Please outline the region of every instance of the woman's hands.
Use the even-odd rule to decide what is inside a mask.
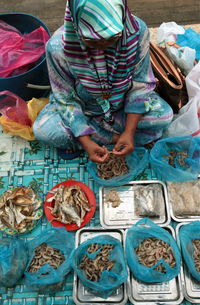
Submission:
[[[89,158],[94,162],[101,163],[105,162],[106,160],[109,156],[109,154],[106,148],[104,147],[99,146],[98,144],[91,140],[89,136],[83,136],[78,138],[80,143],[88,154]]]
[[[124,132],[119,136],[119,137],[116,144],[115,145],[113,149],[113,153],[116,155],[123,156],[125,156],[129,154],[134,151],[134,143],[133,138],[134,138],[132,133]]]

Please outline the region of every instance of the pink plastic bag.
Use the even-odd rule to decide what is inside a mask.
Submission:
[[[20,74],[30,69],[37,60],[44,54],[45,50],[45,45],[49,38],[49,36],[45,29],[41,26],[37,29],[30,33],[26,34],[21,34],[17,29],[1,20],[0,21],[0,78],[8,77]]]
[[[32,122],[28,115],[28,110],[27,103],[22,99],[20,97],[9,91],[1,91],[0,94],[0,114],[1,114],[5,117],[15,122],[28,126],[32,126]]]

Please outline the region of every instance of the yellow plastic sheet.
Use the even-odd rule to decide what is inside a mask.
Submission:
[[[9,134],[10,135],[14,136],[18,136],[27,140],[35,140],[35,137],[33,133],[32,127],[23,125],[15,122],[1,115],[0,120],[0,124],[2,125],[3,129],[4,132]],[[49,99],[47,98],[40,98],[38,99],[34,98],[27,102],[28,112],[29,117],[31,120],[33,124],[39,113],[49,101]]]

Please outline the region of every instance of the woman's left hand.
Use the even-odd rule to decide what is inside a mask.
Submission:
[[[113,153],[116,155],[123,156],[125,156],[129,154],[134,151],[134,139],[133,141],[134,135],[129,133],[123,132],[120,136],[118,140],[113,149]]]

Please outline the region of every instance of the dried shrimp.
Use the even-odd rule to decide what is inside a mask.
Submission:
[[[142,241],[140,245],[136,248],[135,247],[135,251],[138,257],[140,264],[150,267],[154,266],[160,259],[164,259],[167,264],[171,267],[175,267],[176,263],[171,247],[165,242],[162,240],[155,238],[148,238]],[[163,273],[166,273],[165,266],[164,268],[163,264],[159,264],[155,269],[156,270]]]
[[[187,166],[186,162],[185,164],[185,160],[188,156],[188,153],[186,152],[180,152],[174,151],[170,151],[168,156],[164,156],[165,159],[168,159],[168,164],[175,168],[176,168],[175,161],[179,163],[180,166]]]
[[[91,244],[86,251],[90,254],[95,252],[98,251],[98,253],[95,258],[96,259],[91,259],[85,254],[83,257],[81,262],[79,266],[82,270],[84,270],[85,274],[90,281],[93,281],[98,282],[100,279],[101,275],[104,270],[106,270],[110,271],[114,265],[115,262],[109,259],[109,255],[112,250],[114,249],[114,245],[108,244],[102,244],[102,245],[94,243],[95,244]]]
[[[81,223],[82,223],[87,212],[90,211],[90,208],[88,200],[85,194],[80,187],[76,185],[68,187],[63,186],[65,185],[60,185],[60,186],[49,193],[51,193],[55,194],[54,195],[46,201],[51,203],[54,199],[54,207],[47,207],[51,210],[51,214],[56,218],[51,219],[53,220],[51,221],[55,220],[59,221],[65,224],[75,224],[80,227]]]
[[[193,257],[195,266],[197,271],[200,272],[200,239],[193,239],[192,241],[194,248],[194,252]]]
[[[108,159],[103,163],[97,165],[98,172],[98,176],[102,179],[108,180],[109,179],[122,175],[127,174],[129,171],[127,164],[124,158],[116,155],[112,153],[110,153],[110,155]]]
[[[49,246],[45,243],[40,244],[35,250],[35,254],[29,266],[28,271],[29,272],[31,273],[36,272],[44,265],[47,264],[51,265],[54,269],[58,269],[59,266],[64,262],[65,258],[61,251],[59,249],[53,248]]]
[[[28,228],[32,228],[35,220],[39,219],[42,215],[42,213],[38,214],[39,210],[41,210],[42,202],[31,188],[26,187],[22,186],[23,187],[17,187],[13,189],[9,189],[0,196],[0,229],[4,228],[5,226],[10,229],[19,233],[25,232]]]

